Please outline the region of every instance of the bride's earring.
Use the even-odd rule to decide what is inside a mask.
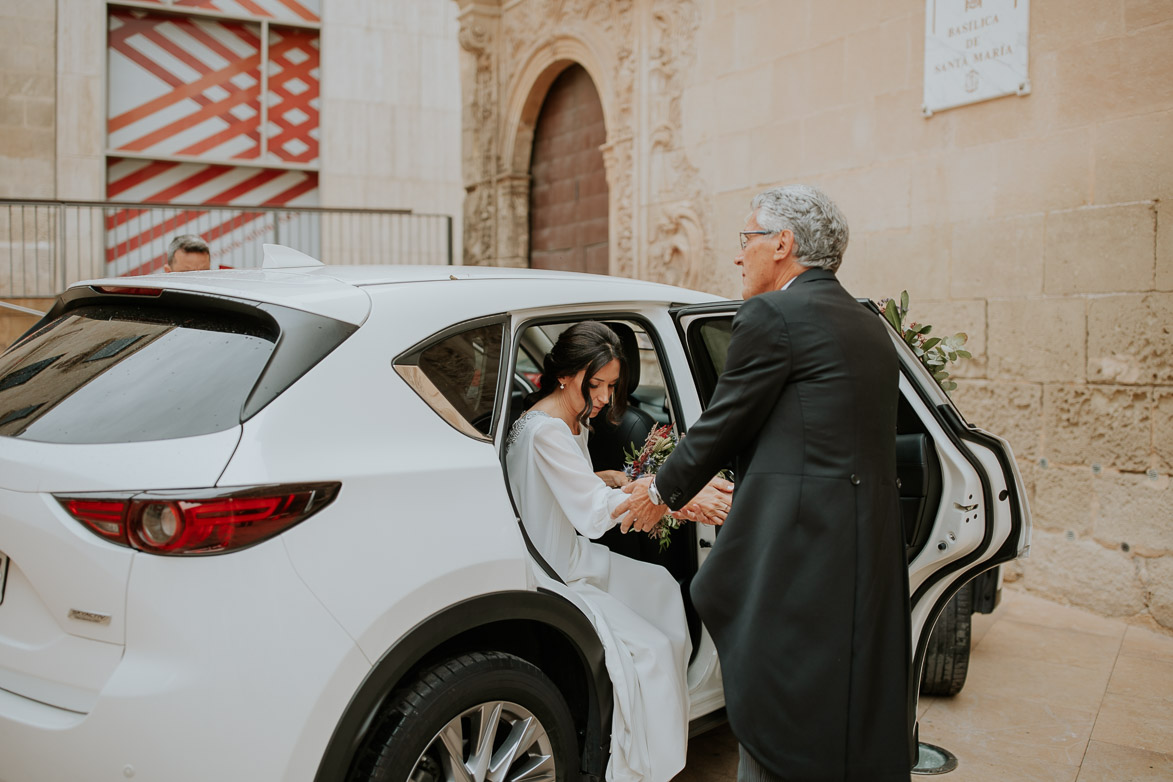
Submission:
[[[559,386],[560,389],[564,389],[565,388],[565,384],[564,383],[560,383]]]

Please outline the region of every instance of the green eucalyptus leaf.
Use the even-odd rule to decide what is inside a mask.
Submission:
[[[887,320],[898,332],[902,330],[901,327],[900,316],[897,310],[895,302],[889,298],[884,308],[884,313]]]

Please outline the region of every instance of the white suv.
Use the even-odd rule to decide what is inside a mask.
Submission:
[[[264,270],[198,272],[78,283],[63,294],[44,318],[0,357],[0,779],[11,782],[135,779],[352,782],[358,780],[601,780],[609,746],[611,688],[593,627],[532,547],[510,497],[502,465],[503,442],[543,351],[566,325],[587,318],[618,324],[639,377],[629,392],[640,417],[684,430],[700,415],[720,371],[737,302],[643,281],[525,270],[460,267],[327,267],[288,249],[268,246]],[[902,360],[900,434],[916,666],[919,672],[933,619],[969,579],[1026,551],[1030,524],[1021,482],[1006,442],[969,426],[893,331]],[[688,674],[694,732],[722,718],[722,679],[712,641],[689,608],[694,654]],[[686,586],[720,534],[715,528],[686,524],[665,553],[626,535],[630,555],[658,562]],[[597,432],[597,464],[623,458],[613,445],[625,433]]]

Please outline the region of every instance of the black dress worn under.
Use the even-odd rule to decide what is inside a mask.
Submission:
[[[655,484],[668,504],[678,510],[719,468],[735,463],[736,485],[732,509],[709,556],[692,583],[691,598],[716,643],[724,677],[727,713],[735,736],[766,769],[786,780],[909,780],[910,770],[909,668],[910,628],[907,573],[896,483],[895,444],[899,368],[895,349],[881,320],[852,298],[829,270],[811,269],[798,276],[787,290],[764,293],[745,301],[735,318],[727,362],[708,407],[658,473]]]

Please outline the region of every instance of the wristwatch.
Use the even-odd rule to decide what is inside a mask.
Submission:
[[[647,492],[648,496],[653,503],[657,505],[665,505],[656,486],[654,477],[652,481],[649,485]]]

